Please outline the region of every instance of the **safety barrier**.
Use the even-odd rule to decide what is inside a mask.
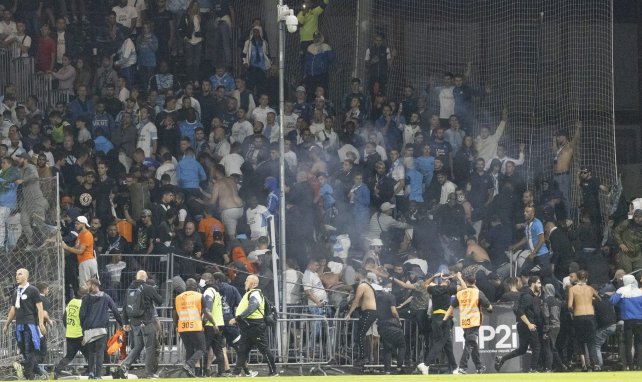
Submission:
[[[171,278],[171,261],[169,255],[150,254],[103,254],[98,256],[99,274],[103,288],[113,299],[120,307],[124,301],[125,294],[130,284],[136,277],[136,272],[141,269],[146,269],[149,278],[154,280],[159,291],[163,297],[164,306],[170,306],[171,288],[167,287],[168,282]]]
[[[4,88],[10,81],[10,69],[12,57],[10,51],[6,49],[0,49],[0,89],[4,90]]]

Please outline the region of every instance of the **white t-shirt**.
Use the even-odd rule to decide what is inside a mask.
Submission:
[[[283,115],[283,120],[285,128],[284,130],[284,134],[286,135],[292,131],[296,129],[296,122],[299,116],[295,113],[290,114],[292,115]]]
[[[257,106],[252,112],[252,119],[255,121],[259,121],[263,123],[264,127],[267,123],[267,117],[268,113],[273,112],[276,116],[276,112],[272,108],[268,106],[264,108],[261,107],[261,106]]]
[[[120,261],[117,263],[110,263],[105,266],[107,270],[110,275],[110,278],[112,282],[120,283],[121,279],[122,271],[126,268],[126,264],[124,261]]]
[[[247,223],[250,228],[251,234],[251,240],[255,240],[262,236],[268,236],[268,217],[271,215],[266,207],[261,205],[257,205],[255,209],[248,208],[246,212],[246,217]]]
[[[448,195],[452,193],[455,193],[456,189],[456,185],[452,182],[448,180],[446,180],[446,182],[442,185],[441,189],[440,200],[439,204],[446,204],[447,202]]]
[[[116,6],[111,9],[116,13],[116,22],[121,25],[130,29],[132,28],[132,20],[138,18],[138,11],[133,7],[128,5],[124,7]]]
[[[243,143],[244,139],[249,136],[254,134],[253,127],[249,121],[245,120],[246,121],[238,121],[234,123],[231,130],[230,143],[234,143],[236,142]]]
[[[28,35],[24,35],[20,36],[13,34],[6,38],[5,42],[13,41],[11,49],[12,49],[12,57],[16,58],[23,57],[29,57],[28,51],[23,53],[20,48],[20,44],[24,45],[26,48],[30,48],[32,43],[32,39]]]
[[[450,116],[454,114],[454,110],[455,102],[453,92],[454,86],[443,87],[439,94],[440,114],[440,119],[446,119],[450,118]]]
[[[159,167],[156,172],[156,179],[160,181],[162,176],[165,174],[168,174],[170,178],[170,184],[174,185],[175,186],[177,185],[176,172],[176,168],[174,163],[164,163],[159,166]]]
[[[291,306],[301,304],[301,298],[302,296],[300,281],[302,278],[302,274],[298,271],[294,269],[287,269],[284,274],[287,283],[286,286],[286,294],[287,304]],[[301,279],[299,278],[301,275]]]
[[[137,19],[137,23],[138,24],[133,27],[142,27],[142,20],[141,16],[143,11],[147,10],[146,1],[144,0],[128,0],[128,6],[135,8],[137,12],[138,17]]]
[[[17,34],[17,29],[16,24],[13,20],[8,23],[7,23],[3,21],[1,22],[0,23],[0,34],[2,34],[6,36],[13,35]]]
[[[232,154],[225,155],[219,163],[224,166],[225,170],[226,176],[230,176],[232,174],[242,174],[241,167],[245,161],[243,157],[237,153],[230,153]]]
[[[328,296],[320,279],[317,273],[306,269],[305,273],[304,271],[302,282],[304,291],[311,291],[312,293],[319,302],[328,302]],[[308,298],[308,306],[316,306],[315,302]]]
[[[151,157],[153,141],[155,141],[158,139],[156,126],[151,122],[147,122],[141,129],[138,135],[137,148],[141,148],[144,152],[146,158]]]
[[[58,64],[62,64],[62,59],[65,53],[65,43],[64,32],[57,32],[57,36],[56,40],[57,42],[56,57],[56,61]]]

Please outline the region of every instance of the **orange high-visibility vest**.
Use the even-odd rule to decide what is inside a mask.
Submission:
[[[194,332],[203,331],[202,318],[202,305],[201,307],[202,296],[200,293],[193,291],[186,291],[177,296],[175,300],[175,307],[178,317],[178,321],[177,328],[178,332]]]
[[[465,328],[479,327],[481,324],[481,312],[479,308],[479,290],[475,287],[470,287],[457,292],[456,296],[459,303],[460,315],[460,327]]]

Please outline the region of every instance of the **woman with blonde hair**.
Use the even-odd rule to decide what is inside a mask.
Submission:
[[[184,16],[182,18],[179,25],[178,31],[184,42],[186,71],[190,80],[197,80],[201,61],[203,41],[203,26],[198,2],[194,0],[189,5]]]

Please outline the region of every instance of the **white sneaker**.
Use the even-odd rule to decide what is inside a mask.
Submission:
[[[428,375],[429,371],[429,368],[423,363],[421,363],[416,366],[417,370],[421,372],[422,375]]]
[[[455,368],[457,369],[453,370],[453,374],[467,374],[467,372],[463,369],[459,368]]]
[[[256,371],[251,370],[247,376],[248,377],[252,378],[256,377],[259,373]]]

